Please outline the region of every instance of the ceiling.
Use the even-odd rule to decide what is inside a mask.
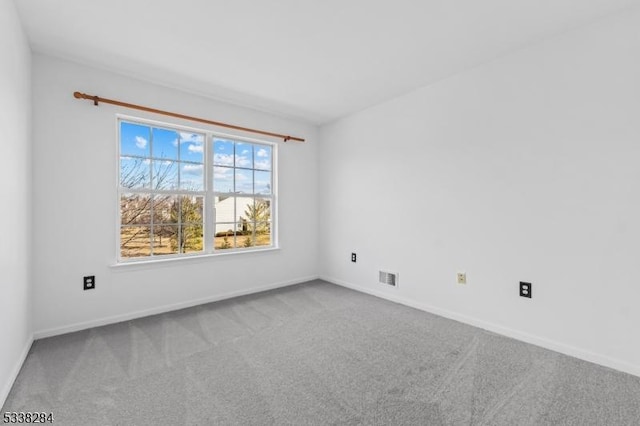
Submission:
[[[278,0],[90,0],[14,0],[34,51],[54,55],[214,98],[318,124],[328,122],[449,76],[535,42],[636,5],[640,0]]]

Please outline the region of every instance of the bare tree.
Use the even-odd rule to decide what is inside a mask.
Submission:
[[[131,225],[127,228],[132,230],[121,242],[121,249],[127,249],[130,244],[138,238],[146,234],[145,226],[149,226],[152,221],[151,214],[153,201],[155,206],[160,206],[172,197],[165,196],[157,197],[153,200],[150,194],[132,193],[121,197],[120,203],[121,215],[121,226]],[[120,187],[132,189],[151,187],[149,166],[146,159],[134,158],[132,162],[128,162],[121,168]],[[175,170],[178,163],[159,161],[154,163],[154,177],[153,182],[155,189],[163,189]],[[154,222],[158,218],[154,210]]]

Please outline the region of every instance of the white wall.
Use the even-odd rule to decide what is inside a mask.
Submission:
[[[0,244],[0,408],[4,402],[22,363],[32,339],[31,310],[30,252],[32,234],[31,229],[31,142],[30,129],[31,107],[31,53],[12,1],[0,1],[0,90],[0,128],[2,132],[0,147],[3,154],[3,161],[0,167],[0,191],[3,206],[0,210],[0,223],[4,224]]]
[[[194,303],[310,279],[317,276],[317,128],[255,111],[212,101],[204,98],[46,56],[35,55],[33,59],[34,123],[34,226],[36,244],[34,248],[34,326],[37,337],[44,336]],[[72,97],[74,90],[234,124],[306,137],[307,143],[279,143],[279,235],[281,250],[257,253],[228,255],[144,266],[112,268],[116,252],[116,112],[194,126],[194,124],[120,108],[105,104],[95,108],[91,102],[77,100]],[[96,274],[96,290],[82,291],[82,276]]]
[[[325,278],[597,362],[640,375],[640,340],[637,328],[640,323],[640,279],[637,271],[640,249],[640,14],[636,10],[557,37],[364,111],[321,128],[320,181],[321,275]],[[399,288],[393,289],[376,283],[379,268],[400,271]],[[533,300],[518,297],[518,281],[533,282]],[[467,271],[468,285],[455,285],[455,272]],[[350,263],[350,251],[358,252],[358,264]]]

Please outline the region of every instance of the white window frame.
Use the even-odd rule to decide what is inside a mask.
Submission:
[[[142,118],[128,115],[116,114],[116,132],[117,136],[116,163],[116,264],[137,264],[162,261],[195,258],[206,256],[216,256],[278,249],[278,204],[277,199],[278,145],[272,142],[241,136],[219,132],[204,128],[200,128]],[[121,174],[121,125],[123,121],[136,124],[181,132],[188,132],[204,134],[205,138],[203,151],[204,171],[204,191],[170,190],[160,190],[151,188],[124,188],[120,186]],[[204,196],[203,211],[203,251],[192,253],[164,254],[135,257],[121,257],[121,195],[125,193]],[[215,137],[227,140],[271,147],[271,194],[224,193],[214,192],[213,183],[214,152],[213,146]],[[242,197],[269,198],[271,203],[270,238],[271,244],[269,245],[223,249],[215,249],[215,210],[214,206],[215,198],[220,195],[228,195],[236,197]]]

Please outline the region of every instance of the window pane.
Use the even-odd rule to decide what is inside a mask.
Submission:
[[[265,222],[271,220],[271,200],[267,198],[256,198],[255,203],[254,209],[252,212],[252,221],[259,222]]]
[[[145,256],[150,256],[151,251],[150,228],[145,226],[140,227],[136,226],[129,226],[125,227],[121,227],[120,240],[120,252],[122,258],[140,257]]]
[[[249,226],[247,230],[241,231],[243,232],[238,231],[237,236],[237,246],[241,248],[247,248],[255,246],[255,233],[253,229],[253,226]],[[242,225],[246,225],[246,223]],[[242,224],[238,224],[239,226]]]
[[[252,194],[253,192],[253,171],[251,170],[235,169],[235,192],[239,193]]]
[[[233,223],[216,223],[215,226],[215,237],[221,237],[225,236],[232,237],[234,236],[235,228],[235,224]]]
[[[235,222],[235,197],[229,196],[217,196],[214,201],[215,215],[214,222]]]
[[[202,225],[182,225],[181,229],[182,253],[186,253],[201,252],[203,249],[203,229]]]
[[[254,223],[246,220],[242,220],[242,221],[236,223],[236,234],[239,238],[245,236],[254,234],[253,233],[254,227]]]
[[[251,144],[240,142],[235,143],[235,166],[243,168],[253,168],[253,145]]]
[[[203,197],[194,197],[183,196],[181,199],[181,224],[189,223],[197,225],[202,226],[203,218]]]
[[[120,186],[124,188],[150,188],[150,173],[149,160],[139,158],[125,157],[120,157]]]
[[[150,153],[150,148],[149,144],[150,136],[150,128],[147,126],[129,123],[127,122],[121,122],[120,127],[120,154],[124,156],[131,155],[136,156],[149,157]]]
[[[254,173],[255,178],[255,193],[260,194],[271,194],[271,172],[265,171],[257,171],[257,169]]]
[[[150,224],[151,218],[151,199],[149,195],[131,194],[122,194],[120,200],[120,205],[121,225],[146,225]]]
[[[241,224],[245,222],[255,222],[254,216],[255,212],[254,205],[254,199],[251,197],[236,197],[236,204],[235,221]]]
[[[180,160],[185,161],[203,163],[204,139],[204,135],[200,134],[185,132],[180,132]]]
[[[182,190],[197,191],[204,191],[204,168],[203,164],[181,163],[180,168],[180,187]]]
[[[179,205],[177,196],[169,195],[155,195],[153,205],[153,224],[174,224],[178,222],[178,211]]]
[[[255,234],[256,232],[255,245],[258,246],[268,246],[272,244],[271,239],[271,222],[257,222],[256,227]]]
[[[175,254],[179,253],[178,240],[178,226],[174,225],[166,225],[162,226],[154,226],[153,245],[153,255],[159,255]]]
[[[175,131],[156,128],[152,128],[152,156],[156,158],[161,158],[165,159],[178,160],[178,133]]]
[[[179,163],[171,161],[153,161],[153,188],[163,190],[178,189],[178,165]]]
[[[234,142],[218,138],[214,138],[214,165],[228,166],[230,167],[234,165]]]
[[[255,169],[268,170],[272,170],[272,147],[265,145],[257,145],[254,147],[255,155],[254,153],[255,159],[254,165]]]
[[[216,250],[221,249],[221,250],[233,248],[235,247],[235,239],[234,235],[235,229],[235,225],[232,223],[223,224],[217,223],[215,226],[214,243],[214,247]]]
[[[222,167],[213,167],[214,179],[214,192],[233,192],[233,172],[234,168]]]

